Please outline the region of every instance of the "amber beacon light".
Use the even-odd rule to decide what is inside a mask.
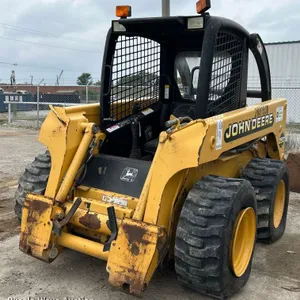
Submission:
[[[196,4],[197,13],[200,14],[204,13],[206,11],[211,8],[211,1],[209,0],[199,0]]]
[[[116,6],[116,16],[122,18],[132,17],[131,16],[131,11],[132,13],[131,6],[125,5],[123,6]]]

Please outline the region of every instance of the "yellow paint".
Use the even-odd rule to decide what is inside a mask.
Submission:
[[[78,208],[73,216],[70,221],[70,224],[72,224],[76,226],[86,228],[84,229],[91,229],[87,227],[80,221],[82,217],[83,217],[88,213],[96,216],[96,217],[99,221],[100,227],[98,230],[94,230],[96,231],[103,234],[110,235],[110,230],[107,225],[108,219],[107,213],[105,210],[104,214],[99,213],[92,211],[92,210],[88,212],[87,209],[79,208]],[[117,213],[116,212],[117,218],[117,222],[119,226],[121,222],[121,221],[125,214]],[[66,209],[66,213],[68,213],[72,206],[72,204],[67,202],[63,205]]]
[[[135,209],[137,205],[139,199],[131,196],[124,195],[117,193],[89,187],[83,186],[81,185],[76,188],[74,192],[74,197],[82,197],[90,199],[99,200],[99,204],[102,203],[112,203],[116,205],[116,209],[118,209],[118,207],[122,207],[130,209],[131,211]],[[126,204],[128,205],[124,206],[116,204],[116,202],[111,202],[118,199],[125,200]]]
[[[220,175],[228,173],[234,178],[239,174],[232,176],[231,169],[235,170],[237,163],[235,157],[228,166],[230,169],[219,168],[218,169],[219,159],[234,148],[262,137],[267,136],[271,144],[268,148],[268,153],[272,153],[272,158],[280,159],[282,153],[284,153],[284,148],[279,146],[280,133],[285,132],[286,114],[283,115],[283,120],[276,122],[276,108],[280,106],[285,106],[286,101],[285,99],[265,101],[263,104],[268,110],[268,114],[274,116],[273,125],[263,129],[241,137],[231,142],[225,142],[224,139],[225,130],[232,124],[251,119],[256,117],[256,111],[261,105],[247,107],[223,114],[221,118],[216,117],[203,120],[198,120],[191,122],[170,134],[162,132],[160,136],[160,141],[153,162],[151,169],[152,175],[151,183],[149,187],[145,184],[144,189],[148,189],[148,197],[143,199],[143,203],[137,205],[142,207],[146,203],[145,208],[144,221],[156,225],[160,214],[160,210],[163,205],[161,202],[165,188],[167,188],[167,184],[175,174],[184,169],[194,169],[210,163],[215,164],[216,168],[210,174]],[[223,125],[222,145],[221,149],[211,148],[211,137],[216,136],[218,120],[222,119]],[[193,177],[194,172],[191,172],[187,181],[195,183],[198,180],[205,174],[198,173],[196,177]],[[250,153],[249,158],[237,166],[240,171],[245,165],[254,155]],[[170,189],[176,189],[176,186]],[[260,150],[260,154],[264,153]],[[140,211],[140,215],[144,214]]]
[[[48,262],[50,259],[48,256],[50,245],[52,226],[52,222],[50,218],[52,210],[53,200],[39,195],[28,194],[25,201],[23,210],[22,215],[22,219],[20,239],[20,250],[37,258]]]
[[[57,194],[55,197],[56,200],[61,203],[65,202],[66,198],[72,187],[78,171],[83,162],[83,161],[87,154],[88,148],[90,145],[94,136],[93,129],[96,125],[93,123],[81,123],[81,127],[84,132],[82,139],[80,143],[69,167],[64,177]]]
[[[154,164],[152,163],[144,185],[143,189],[141,193],[140,198],[136,207],[135,214],[134,212],[133,219],[136,220],[140,221],[143,219],[149,193],[150,184],[151,184],[152,175],[152,171]]]
[[[274,208],[273,223],[275,228],[278,228],[281,222],[283,215],[285,204],[285,197],[286,191],[285,182],[282,180],[281,180],[277,188],[274,204]]]
[[[256,232],[256,215],[254,210],[251,206],[242,210],[239,214],[236,220],[234,225],[232,241],[231,250],[231,263],[232,269],[234,273],[237,277],[241,277],[245,272],[250,262],[254,248]]]
[[[159,144],[139,199],[107,191],[81,186],[70,193],[72,183],[84,156],[91,137],[82,127],[86,128],[86,124],[99,124],[99,105],[64,108],[53,108],[44,122],[39,138],[50,150],[52,166],[45,196],[37,195],[28,197],[36,200],[51,201],[51,208],[39,217],[34,215],[37,219],[51,225],[58,212],[68,213],[76,197],[81,197],[83,201],[61,236],[57,238],[50,229],[42,231],[41,222],[29,222],[28,212],[35,214],[31,200],[24,210],[24,221],[22,222],[21,235],[27,234],[26,240],[37,242],[38,246],[32,255],[47,260],[47,254],[41,246],[51,241],[52,247],[67,247],[108,261],[109,282],[115,286],[130,285],[129,289],[139,295],[149,282],[155,270],[170,249],[169,255],[172,259],[175,233],[179,215],[186,196],[195,183],[204,176],[213,175],[238,178],[249,161],[254,157],[264,157],[269,156],[276,159],[281,159],[284,153],[284,147],[279,147],[280,135],[286,131],[286,99],[271,100],[255,106],[247,107],[202,120],[196,120],[181,126],[174,126],[172,133],[160,132]],[[108,206],[114,206],[119,227],[117,239],[113,242],[110,252],[103,253],[103,244],[89,240],[94,234],[102,241],[111,233],[107,225],[107,210]],[[250,254],[249,241],[244,245],[239,243],[244,221],[251,218],[251,214],[248,210],[238,221],[235,237],[234,251],[235,271],[237,276],[241,275],[247,263],[246,256],[240,259],[238,249],[246,247]],[[93,214],[96,221],[100,221],[101,226],[97,229],[86,226],[79,220],[88,214]],[[114,202],[105,201],[106,196],[126,200],[128,205],[123,206]],[[276,120],[276,109],[281,106],[285,107],[282,120]],[[101,142],[105,139],[105,134],[100,132],[94,137]],[[113,109],[115,113],[123,111],[119,103],[115,103]],[[76,237],[76,228],[79,234],[86,232],[87,239]],[[261,130],[243,135],[252,127]],[[123,114],[128,116],[131,112],[130,106]],[[224,135],[228,138],[240,138],[225,142]],[[253,234],[253,226],[247,230],[247,234]],[[222,122],[222,135],[217,131]],[[53,200],[59,190],[57,198],[63,204]],[[264,127],[273,120],[273,126]],[[265,141],[259,141],[262,137],[266,137]],[[68,232],[71,227],[74,233]],[[129,234],[128,228],[133,229]],[[97,153],[97,146],[93,153]]]
[[[112,245],[108,259],[107,270],[109,273],[109,280],[110,284],[116,287],[122,287],[127,284],[130,292],[139,295],[144,290],[153,274],[158,260],[159,252],[163,250],[160,246],[160,240],[163,239],[164,235],[163,231],[157,226],[148,224],[141,222],[128,219],[124,219],[119,230],[117,240]]]
[[[51,170],[45,195],[49,197],[54,198],[60,186],[61,181],[71,163],[72,160],[81,141],[85,131],[81,128],[81,123],[85,123],[89,122],[99,125],[100,121],[100,108],[99,104],[92,104],[90,105],[86,105],[63,108],[65,107],[51,107],[51,110],[44,122],[40,131],[39,140],[41,142],[48,148],[51,156]],[[103,133],[100,139],[104,139],[105,135]]]
[[[57,241],[61,246],[66,247],[73,250],[84,253],[91,256],[104,260],[108,259],[109,252],[103,252],[103,244],[99,243],[83,238],[64,232],[63,231],[62,235],[57,238]]]
[[[180,171],[198,166],[199,152],[208,127],[207,124],[202,121],[195,121],[190,123],[186,126],[167,136],[165,132],[161,133],[160,138],[160,142],[153,160],[152,167],[152,177],[148,195],[147,203],[145,210],[144,221],[152,224],[156,224],[159,216],[159,209],[161,204],[160,200],[162,199],[164,190],[168,182],[174,175]]]
[[[86,198],[80,197],[82,198],[82,202],[80,206],[79,207],[84,210],[87,210],[101,214],[106,214],[107,212],[107,208],[113,205],[115,209],[116,216],[119,218],[122,218],[126,217],[131,218],[133,213],[133,209],[117,205],[115,205],[108,203],[104,201],[96,201],[92,198]]]
[[[86,228],[84,228],[81,226],[77,226],[72,223],[73,224],[69,224],[70,233],[71,232],[75,232],[76,234],[77,235],[90,240],[101,243],[101,244],[105,244],[109,237],[108,235],[101,233],[97,231]]]

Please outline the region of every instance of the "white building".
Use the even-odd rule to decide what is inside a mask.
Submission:
[[[286,98],[288,101],[288,122],[295,122],[300,123],[300,41],[293,41],[289,42],[285,42],[267,43],[265,44],[268,55],[271,73],[272,85],[272,98]],[[259,89],[260,85],[259,76],[256,64],[251,53],[249,59],[248,82],[248,89]],[[249,104],[253,103],[252,99]]]

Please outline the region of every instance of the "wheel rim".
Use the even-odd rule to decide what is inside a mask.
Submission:
[[[231,248],[231,263],[234,274],[238,277],[241,277],[245,272],[250,262],[253,251],[255,241],[256,229],[256,215],[254,210],[252,207],[248,207],[248,208],[241,210],[235,222],[234,226],[232,243]]]
[[[274,212],[273,219],[274,227],[277,228],[278,228],[281,222],[283,216],[285,203],[285,184],[283,180],[281,180],[278,186],[275,198],[274,205]]]

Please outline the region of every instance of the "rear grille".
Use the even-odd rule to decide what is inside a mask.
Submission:
[[[240,98],[239,100],[240,95],[242,72],[243,46],[242,41],[235,36],[227,33],[219,33],[217,37],[214,52],[209,95],[208,112],[208,116],[210,116],[239,108]]]
[[[160,45],[154,41],[141,37],[134,37],[120,36],[117,41],[112,70],[112,82],[110,104],[110,117],[114,120],[119,120],[131,113],[132,107],[134,102],[138,104],[140,110],[158,101],[159,99],[160,56]]]

